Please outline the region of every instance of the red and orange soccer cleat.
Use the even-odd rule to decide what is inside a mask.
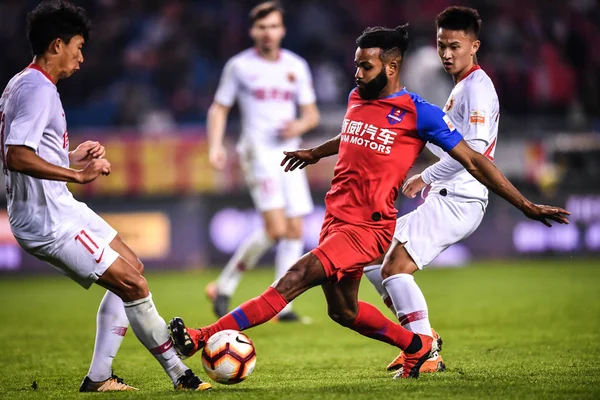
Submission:
[[[432,349],[432,356],[421,366],[420,371],[422,373],[443,372],[446,368],[445,364],[441,356],[438,352],[442,350],[443,341],[441,337],[436,331],[432,329],[434,339]],[[402,366],[404,362],[404,356],[402,350],[397,357],[387,366],[387,370],[393,372],[399,370]]]
[[[416,334],[421,340],[421,348],[414,353],[404,352],[404,362],[401,371],[398,371],[394,378],[419,378],[420,369],[423,364],[431,355],[433,339],[432,337],[420,334]]]
[[[195,329],[187,328],[183,320],[179,317],[175,317],[170,321],[168,326],[173,340],[174,346],[181,359],[184,359],[190,357],[203,348],[208,339],[205,333],[202,329]]]

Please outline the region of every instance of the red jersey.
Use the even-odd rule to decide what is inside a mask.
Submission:
[[[363,100],[355,88],[350,94],[346,113],[341,130],[341,141],[331,189],[327,194],[325,200],[327,210],[337,218],[351,224],[375,227],[394,226],[397,214],[394,204],[406,175],[428,140],[447,152],[454,148],[462,139],[462,135],[454,129],[450,121],[441,109],[425,101],[415,94],[403,90],[387,97],[373,100]]]

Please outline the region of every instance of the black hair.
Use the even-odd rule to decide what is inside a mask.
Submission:
[[[469,33],[473,33],[477,39],[481,27],[482,21],[477,10],[469,7],[453,6],[447,8],[436,17],[436,27],[457,31],[463,31]]]
[[[64,0],[50,0],[43,1],[33,10],[27,14],[27,35],[33,56],[43,55],[48,50],[48,46],[56,39],[60,37],[67,45],[74,36],[81,35],[87,42],[91,29],[91,22],[87,17],[84,9]]]
[[[255,22],[264,18],[274,12],[279,12],[283,17],[284,11],[280,4],[276,1],[268,1],[259,4],[252,8],[249,14],[250,24],[254,25]]]
[[[369,27],[357,38],[356,43],[360,48],[379,48],[383,50],[380,55],[380,59],[399,56],[403,58],[409,44],[408,33],[407,28],[408,24],[404,24],[393,29],[382,27]]]

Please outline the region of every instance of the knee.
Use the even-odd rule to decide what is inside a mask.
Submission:
[[[285,226],[281,225],[277,225],[273,224],[275,225],[267,226],[265,229],[267,235],[272,241],[277,242],[284,238],[286,235],[286,231]]]
[[[146,279],[140,274],[131,274],[123,279],[123,292],[125,298],[122,299],[125,301],[132,301],[141,299],[146,297],[149,295],[149,291]]]
[[[357,317],[358,311],[348,308],[343,309],[335,308],[328,308],[328,314],[331,319],[337,323],[345,327],[349,327],[352,326]]]
[[[302,239],[303,235],[303,229],[301,221],[296,223],[289,223],[287,227],[286,236],[287,239],[295,240]]]
[[[405,257],[399,256],[393,253],[388,253],[385,258],[384,262],[381,269],[381,276],[383,280],[391,276],[398,274],[412,274],[419,269],[417,266],[403,248],[403,252],[407,255]]]
[[[143,263],[137,257],[135,261],[132,265],[142,276],[144,273],[145,267]]]
[[[280,294],[289,302],[310,288],[321,283],[325,278],[324,271],[320,262],[311,252],[305,255],[288,270],[285,275],[276,282],[275,287]]]
[[[309,274],[308,269],[301,264],[295,263],[277,283],[276,287],[279,292],[289,301],[296,296],[294,294],[298,288],[304,287],[307,283]]]

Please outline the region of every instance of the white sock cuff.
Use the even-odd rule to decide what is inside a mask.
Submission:
[[[384,287],[390,282],[394,280],[400,279],[401,280],[407,280],[414,281],[414,276],[411,274],[402,273],[400,274],[396,274],[389,277],[383,280],[382,285],[383,283]]]
[[[125,308],[126,307],[127,308],[137,306],[144,303],[152,301],[152,295],[150,292],[149,295],[147,297],[129,302],[123,302]]]
[[[376,265],[371,265],[364,268],[363,270],[365,274],[370,272],[374,270],[380,270],[382,266],[381,264],[374,264]]]

